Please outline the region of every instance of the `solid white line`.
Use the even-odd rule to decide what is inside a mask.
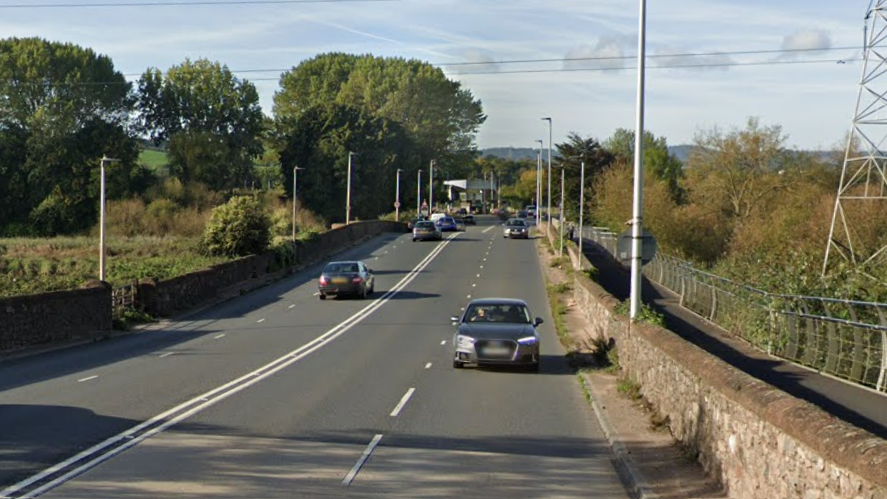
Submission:
[[[117,435],[111,437],[22,481],[0,490],[0,498],[9,496],[80,462],[87,461],[24,495],[19,499],[32,499],[70,480],[182,421],[276,373],[320,349],[352,328],[390,300],[416,278],[457,234],[441,242],[407,275],[387,292],[341,323],[297,349],[247,374],[174,407]],[[126,442],[101,455],[95,455],[122,441]],[[156,425],[157,426],[139,435],[135,434]]]
[[[362,455],[343,480],[342,483],[345,486],[350,486],[360,469],[370,456],[377,445],[384,435],[380,434],[376,434],[365,450]]]
[[[214,337],[214,339],[220,339],[225,337],[227,335],[223,333]]]
[[[429,362],[425,365],[425,368],[426,370],[431,368],[432,364],[433,363]]]
[[[174,352],[166,352],[168,353],[161,354],[159,357],[159,358],[163,358],[174,355],[176,353]]]
[[[398,404],[390,414],[391,417],[397,417],[406,404],[409,400],[415,391],[415,388],[411,387],[402,398]]]
[[[264,318],[259,320],[258,319],[257,323],[261,323],[265,321],[266,319]]]
[[[93,375],[82,379],[80,379],[77,381],[78,383],[83,382],[89,381],[95,379],[99,377],[97,375]]]

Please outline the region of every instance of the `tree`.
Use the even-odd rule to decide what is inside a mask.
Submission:
[[[586,211],[593,200],[595,179],[613,163],[614,159],[613,154],[603,148],[596,138],[583,138],[575,132],[570,132],[567,142],[555,145],[559,155],[553,160],[553,175],[556,168],[565,168],[565,203],[564,212],[566,219],[578,220],[578,207],[580,196],[581,163],[585,162],[585,193]],[[590,214],[587,210],[585,214]]]
[[[251,83],[236,78],[226,66],[201,59],[193,62],[189,60],[168,70],[165,75],[155,68],[149,68],[139,80],[138,107],[141,113],[139,128],[158,144],[165,141],[171,142],[170,166],[173,174],[185,180],[199,181],[216,189],[233,188],[253,178],[252,161],[263,153],[262,140],[264,120],[255,86]]]
[[[644,131],[644,169],[657,179],[666,183],[675,200],[680,200],[682,195],[679,185],[679,181],[683,175],[683,164],[678,158],[669,152],[665,137],[657,137],[649,131]],[[633,164],[635,151],[635,131],[619,128],[614,133],[603,145],[609,151],[619,160],[627,164]]]
[[[108,197],[124,194],[145,185],[133,186],[118,178],[147,180],[147,175],[136,164],[138,153],[135,137],[129,126],[133,105],[130,85],[109,58],[75,45],[52,42],[37,38],[12,38],[0,40],[0,145],[0,166],[6,186],[0,189],[0,210],[2,225],[21,225],[42,220],[36,228],[38,233],[73,232],[90,226],[97,219],[98,173],[99,160],[104,154],[122,160],[115,166],[115,175],[109,177]]]
[[[259,199],[252,196],[235,196],[225,204],[214,208],[211,218],[206,227],[203,239],[203,247],[208,254],[232,257],[261,253],[268,248],[270,240],[270,219]]]

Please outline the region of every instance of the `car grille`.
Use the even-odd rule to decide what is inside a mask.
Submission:
[[[516,342],[508,340],[478,340],[475,344],[475,348],[479,360],[508,360],[514,357],[517,346]]]

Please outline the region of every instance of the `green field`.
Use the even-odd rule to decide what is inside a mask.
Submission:
[[[166,153],[161,151],[150,149],[145,149],[140,153],[139,162],[144,165],[157,174],[165,174],[168,162]]]
[[[78,288],[90,280],[98,278],[99,245],[97,237],[78,236],[74,237],[0,239],[0,297],[4,297]],[[199,252],[197,238],[153,237],[113,238],[107,240],[106,280],[113,285],[129,284],[133,279],[150,278],[164,279],[199,270],[229,260],[222,257],[208,257]]]

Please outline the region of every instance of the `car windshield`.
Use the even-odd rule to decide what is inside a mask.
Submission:
[[[509,220],[508,225],[515,226],[524,226],[526,225],[524,221],[522,220],[516,219],[512,219],[514,220]]]
[[[465,315],[465,322],[489,322],[530,324],[530,315],[526,306],[518,304],[478,304],[470,307]]]
[[[335,263],[331,263],[327,265],[323,272],[325,274],[359,273],[358,263],[340,262]]]

